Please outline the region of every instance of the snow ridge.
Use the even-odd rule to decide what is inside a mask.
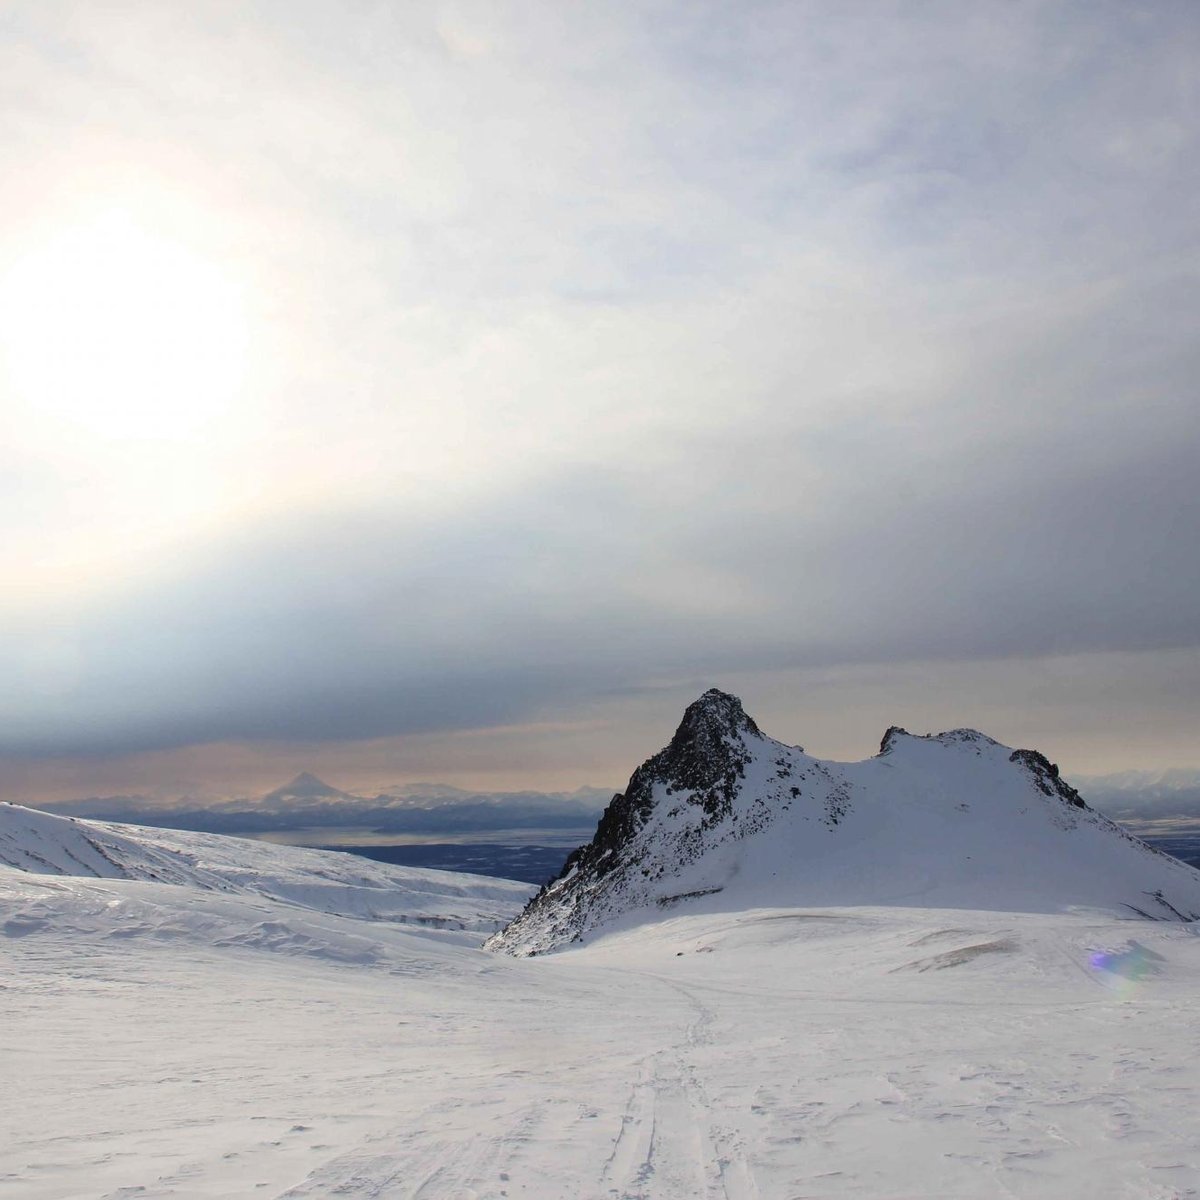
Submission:
[[[264,898],[329,914],[472,932],[479,938],[499,928],[531,890],[523,883],[465,874],[394,866],[346,853],[312,850],[226,836],[63,817],[6,803],[0,805],[0,868],[29,874],[165,884],[200,891]]]

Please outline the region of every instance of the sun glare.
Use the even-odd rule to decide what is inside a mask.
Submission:
[[[23,416],[25,425],[59,439],[178,441],[198,437],[233,413],[241,392],[247,355],[244,305],[237,284],[219,267],[185,245],[157,235],[123,214],[111,214],[68,230],[27,252],[0,281],[0,366],[5,376],[6,408]]]

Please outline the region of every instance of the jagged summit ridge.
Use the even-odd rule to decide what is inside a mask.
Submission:
[[[913,734],[902,727],[893,725],[888,728],[883,737],[880,748],[880,755],[888,754],[904,738],[916,739],[925,742],[935,742],[943,746],[1000,746],[996,740],[977,730],[969,728],[958,728],[934,734]]]
[[[892,726],[884,736],[879,755],[859,763],[823,762],[764,734],[735,697],[712,688],[689,706],[668,745],[641,765],[605,810],[592,841],[571,854],[560,876],[546,885],[511,925],[488,942],[490,948],[521,954],[539,953],[629,921],[648,920],[679,905],[733,908],[785,905],[910,905],[1048,912],[1083,906],[1158,919],[1200,919],[1200,873],[1147,847],[1095,811],[1061,778],[1057,766],[1036,751],[1006,747],[978,730],[958,729],[922,737]]]
[[[644,826],[654,806],[656,789],[699,812],[699,825],[707,829],[729,815],[736,790],[751,756],[747,741],[763,742],[763,736],[756,723],[746,714],[738,698],[713,687],[689,705],[669,744],[635,771],[623,793],[618,793],[605,810],[592,843],[573,854],[562,871],[589,869],[601,874],[616,868],[617,860],[611,856]]]

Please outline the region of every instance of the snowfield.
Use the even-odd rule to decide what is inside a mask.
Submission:
[[[4,869],[0,878],[4,1083],[0,1101],[0,1196],[32,1200],[111,1197],[842,1197],[1180,1197],[1200,1195],[1195,1042],[1200,991],[1200,942],[1190,925],[1084,916],[889,908],[787,909],[670,917],[557,954],[525,960],[483,952],[395,924],[319,913],[275,900],[138,881],[47,878]]]

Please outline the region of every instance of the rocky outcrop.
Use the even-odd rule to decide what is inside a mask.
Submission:
[[[1057,798],[1074,807],[1087,810],[1087,806],[1077,790],[1072,787],[1061,778],[1058,766],[1037,751],[1026,749],[1017,749],[1012,752],[1009,761],[1021,765],[1033,778],[1037,787],[1044,795]]]
[[[749,764],[765,750],[777,747],[776,782],[781,785],[792,776],[789,757],[803,752],[765,738],[738,698],[713,687],[688,706],[669,744],[635,770],[624,792],[616,794],[601,817],[592,841],[569,855],[561,873],[535,896],[519,919],[488,945],[495,949],[512,949],[536,929],[555,942],[575,938],[602,912],[613,912],[618,892],[625,907],[636,898],[657,903],[665,897],[649,894],[649,886],[675,867],[694,861],[710,846],[762,826],[764,804],[751,805],[752,811],[735,811]],[[784,800],[789,793],[779,785],[772,799]],[[651,816],[657,816],[656,828],[647,836]]]

